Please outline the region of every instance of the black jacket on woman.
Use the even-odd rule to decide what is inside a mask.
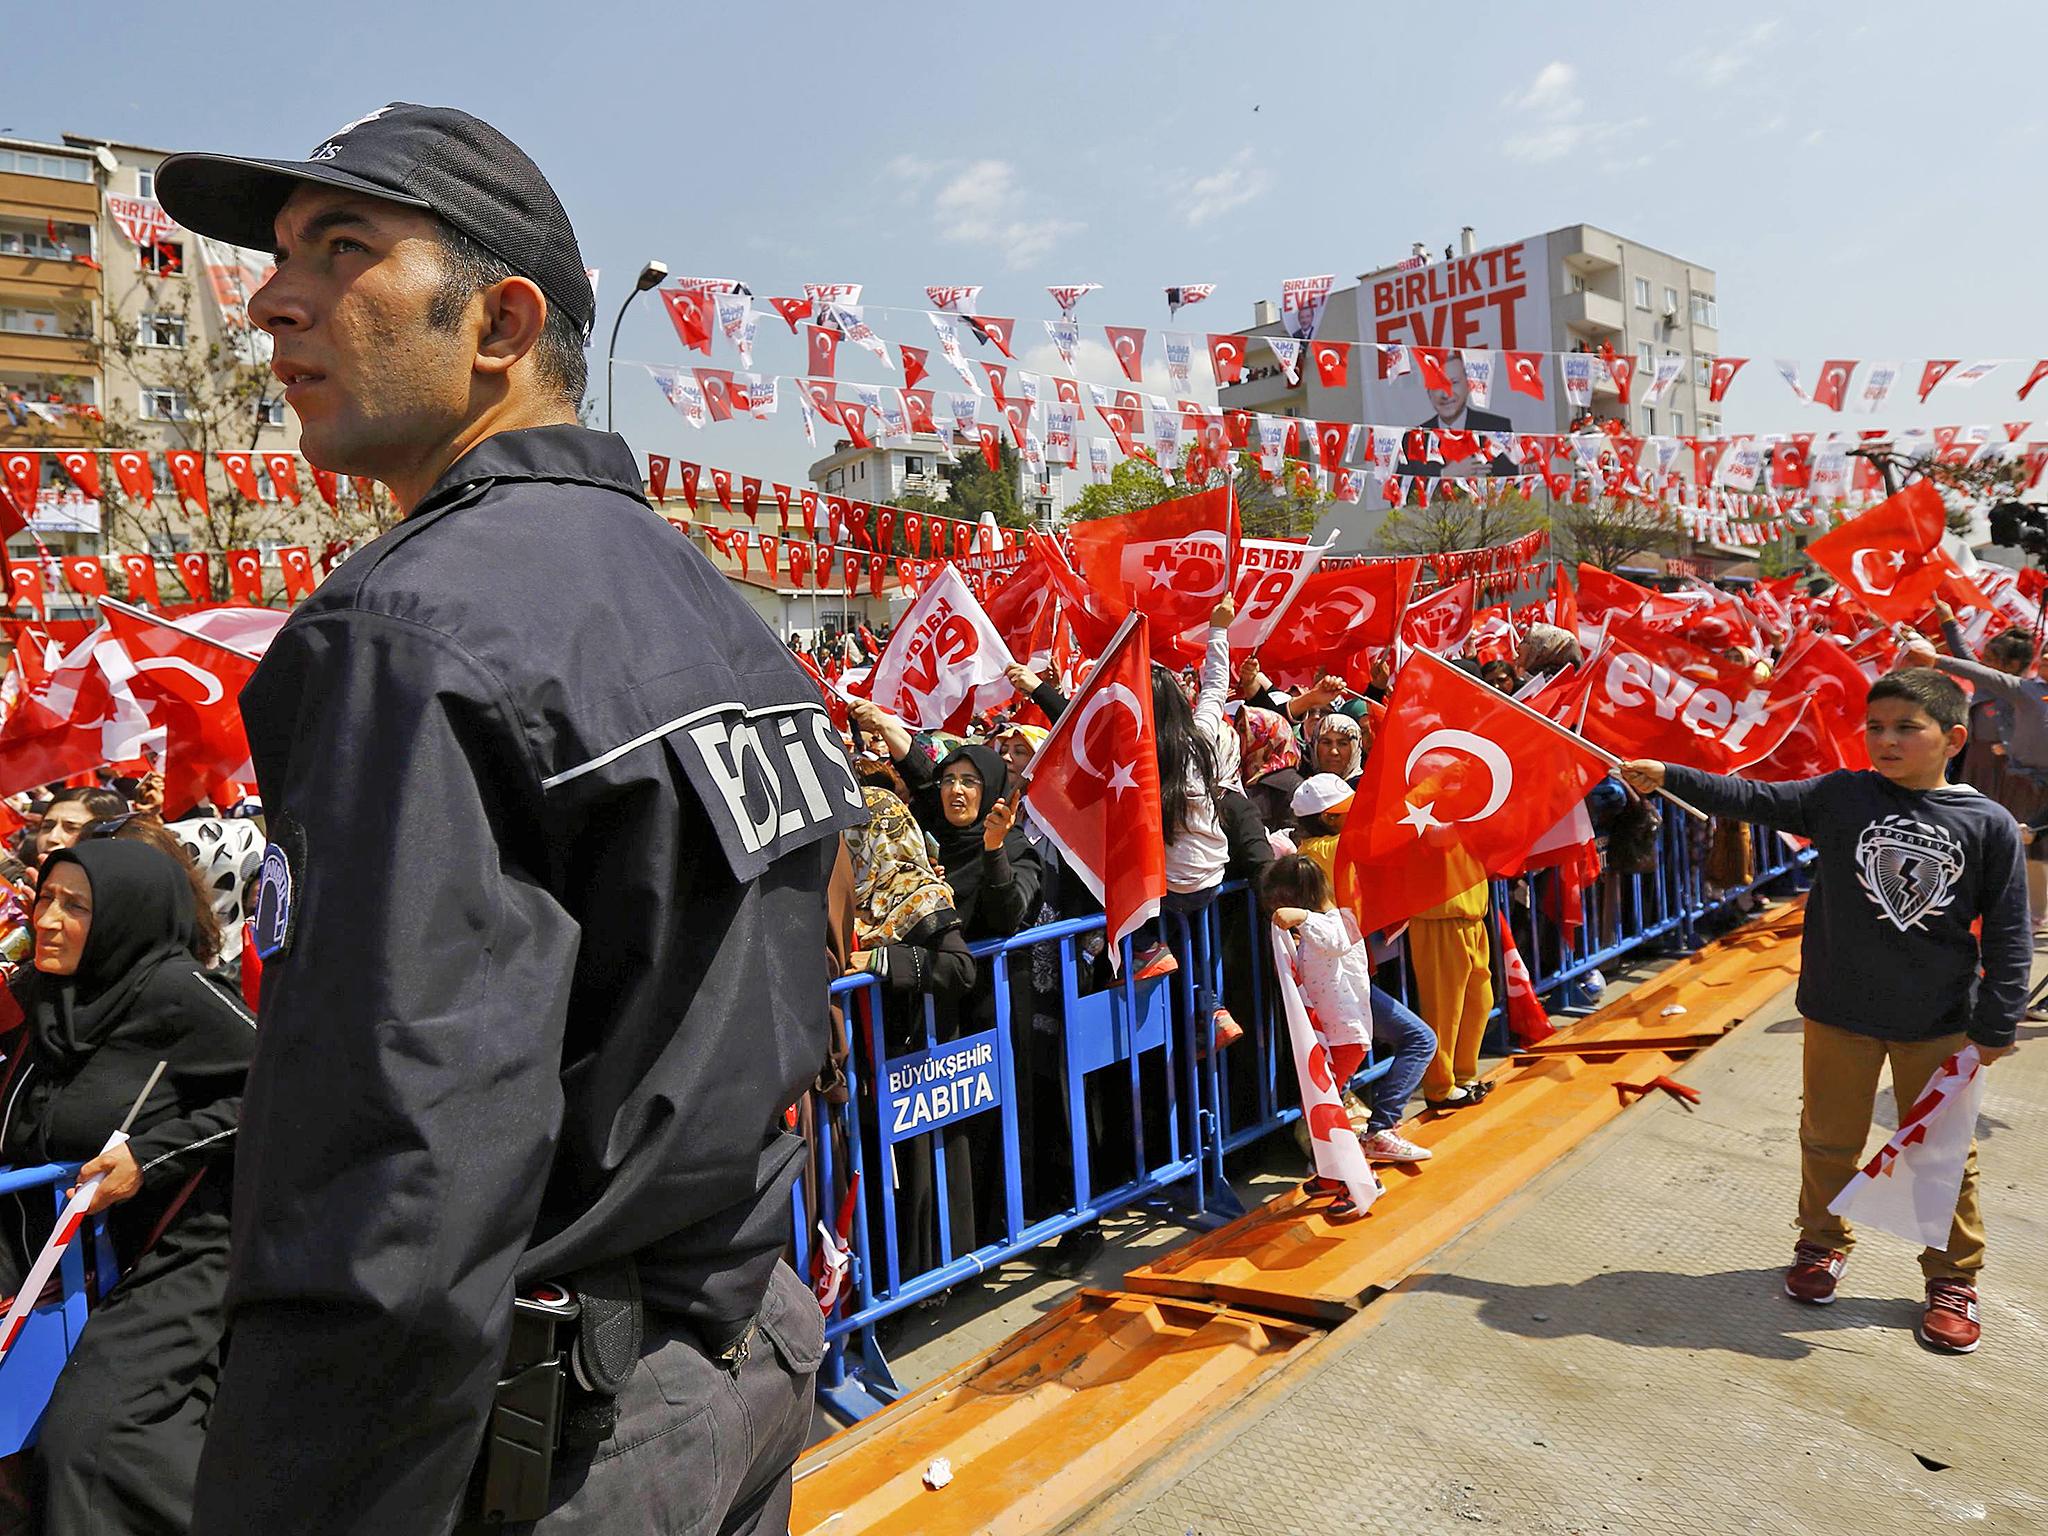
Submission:
[[[44,1519],[47,1532],[156,1532],[188,1528],[205,1425],[220,1365],[229,1238],[230,1153],[255,1036],[255,1022],[235,997],[203,974],[191,951],[197,921],[189,878],[170,856],[140,841],[92,840],[49,857],[42,878],[68,863],[81,868],[91,884],[91,925],[75,975],[30,974],[17,986],[28,1018],[28,1055],[10,1090],[0,1133],[0,1158],[13,1165],[91,1160],[128,1111],[160,1060],[167,1066],[133,1123],[128,1144],[142,1172],[142,1190],[105,1213],[122,1276],[100,1276],[101,1297],[53,1390],[36,1451],[44,1476]],[[22,1196],[14,1237],[31,1257],[55,1218],[48,1190]]]
[[[984,821],[994,805],[1009,789],[1009,769],[1001,755],[987,745],[972,743],[956,747],[935,765],[921,752],[913,751],[898,766],[911,793],[911,812],[937,848],[937,860],[954,895],[964,934],[969,941],[1011,937],[1025,927],[1037,909],[1045,875],[1039,853],[1024,833],[1021,815],[995,851],[984,847]],[[945,770],[961,762],[973,766],[983,785],[979,811],[971,824],[956,828],[945,815],[938,780]]]

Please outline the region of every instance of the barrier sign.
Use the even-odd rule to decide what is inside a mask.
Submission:
[[[934,1050],[890,1061],[885,1078],[884,1131],[890,1143],[925,1133],[1000,1105],[999,1031],[993,1029],[943,1044]]]

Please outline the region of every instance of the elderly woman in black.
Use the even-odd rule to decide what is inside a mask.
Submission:
[[[53,1390],[36,1449],[44,1529],[53,1536],[183,1532],[190,1524],[195,1477],[220,1357],[229,1239],[229,1154],[255,1038],[254,1021],[233,995],[203,973],[193,953],[197,917],[189,876],[167,854],[144,843],[99,839],[54,853],[43,864],[34,914],[34,969],[15,984],[28,1019],[28,1046],[8,1088],[0,1128],[0,1163],[84,1162],[81,1178],[103,1177],[90,1209],[105,1213],[121,1277],[100,1276],[101,1297]],[[7,1214],[8,1264],[18,1276],[53,1226],[53,1202],[38,1190]],[[123,1147],[99,1153],[161,1061],[167,1068],[145,1099]]]

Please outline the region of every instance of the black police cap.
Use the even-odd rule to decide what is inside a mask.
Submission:
[[[328,136],[301,162],[181,152],[164,160],[156,171],[156,197],[178,223],[203,235],[262,251],[274,246],[274,218],[294,190],[306,183],[335,187],[432,212],[533,282],[587,334],[595,318],[595,299],[571,223],[548,181],[526,154],[492,126],[456,109],[395,102],[357,119]]]

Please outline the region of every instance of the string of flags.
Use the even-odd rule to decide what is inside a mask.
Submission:
[[[346,494],[361,506],[376,498],[375,482],[367,477],[345,477],[306,463],[300,453],[283,450],[222,450],[208,454],[188,448],[167,450],[58,448],[0,448],[0,500],[22,515],[36,504],[44,481],[43,463],[53,460],[73,487],[88,500],[99,501],[107,484],[101,460],[111,467],[114,483],[126,497],[151,507],[161,486],[153,460],[161,459],[170,488],[181,503],[204,514],[210,510],[207,471],[209,458],[217,465],[227,485],[248,501],[302,505],[301,465],[328,510],[338,513]],[[9,509],[0,504],[0,517]]]
[[[75,554],[6,561],[5,614],[11,619],[18,605],[26,605],[40,622],[48,619],[48,596],[65,587],[89,604],[113,595],[113,577],[119,575],[127,602],[162,609],[178,601],[167,597],[158,569],[168,565],[193,607],[213,604],[215,560],[220,561],[227,574],[233,601],[250,606],[265,606],[268,572],[276,569],[288,605],[310,595],[318,584],[314,561],[323,575],[349,553],[348,541],[330,541],[317,556],[306,546],[181,551],[162,555],[146,552],[125,552],[102,555]]]

